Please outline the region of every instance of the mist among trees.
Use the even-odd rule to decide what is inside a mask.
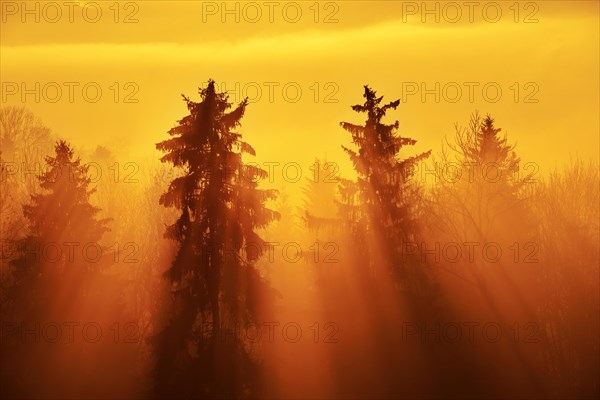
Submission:
[[[24,107],[0,108],[1,177],[0,208],[2,255],[0,262],[1,360],[0,385],[3,398],[435,398],[597,398],[600,391],[599,184],[599,163],[576,158],[545,176],[520,159],[516,133],[491,115],[475,111],[448,122],[448,134],[430,133],[440,141],[439,149],[422,148],[419,137],[406,137],[394,113],[403,105],[368,86],[357,86],[354,119],[330,127],[354,169],[346,172],[317,153],[310,172],[302,181],[302,199],[291,199],[288,185],[270,184],[268,172],[253,161],[261,151],[244,140],[244,116],[253,110],[247,99],[236,105],[209,80],[194,96],[183,95],[181,113],[159,143],[139,143],[161,154],[141,167],[133,185],[123,185],[140,165],[120,164],[109,146],[86,151],[60,137]],[[115,166],[112,175],[97,179],[98,166]]]

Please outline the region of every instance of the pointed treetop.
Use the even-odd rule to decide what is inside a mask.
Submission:
[[[369,87],[368,85],[364,85],[364,92],[363,96],[366,100],[364,104],[360,105],[355,105],[351,107],[354,111],[359,112],[368,112],[369,119],[374,118],[378,123],[385,114],[389,108],[395,109],[398,107],[400,100],[396,100],[385,105],[381,107],[378,105],[383,101],[384,96],[377,97],[376,94],[377,92]]]
[[[67,163],[71,161],[73,157],[73,150],[70,146],[66,141],[61,139],[61,140],[57,141],[55,145],[56,161],[61,164]]]

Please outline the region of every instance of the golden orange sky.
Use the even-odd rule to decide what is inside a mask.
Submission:
[[[196,97],[196,88],[211,77],[228,89],[243,88],[231,98],[239,101],[244,93],[254,98],[260,89],[261,98],[251,103],[241,129],[257,151],[259,161],[297,162],[308,166],[316,156],[340,162],[343,171],[349,164],[339,144],[349,142],[349,136],[337,125],[341,121],[363,122],[349,107],[362,101],[362,85],[369,84],[390,100],[401,98],[401,106],[389,116],[400,121],[400,133],[419,140],[414,151],[439,150],[444,135],[453,133],[455,123],[466,123],[471,112],[491,113],[510,138],[523,160],[539,163],[544,171],[575,156],[597,160],[599,147],[599,48],[598,1],[503,2],[476,2],[472,10],[458,1],[460,16],[446,3],[428,2],[431,12],[421,9],[423,2],[365,1],[316,2],[228,2],[224,13],[221,2],[77,2],[57,8],[63,2],[30,2],[26,13],[21,2],[2,1],[1,61],[2,105],[25,105],[61,136],[73,141],[77,147],[91,150],[98,144],[109,146],[120,158],[155,157],[154,143],[165,138],[167,130],[186,112],[180,93]],[[95,103],[85,100],[83,86],[91,97],[100,86],[103,96]],[[22,85],[35,91],[38,82],[40,99],[36,102],[35,94],[22,95]],[[421,99],[423,85],[433,91]],[[496,87],[502,90],[501,97],[494,101]],[[127,94],[138,103],[124,103]],[[493,22],[497,9],[502,10],[497,22]],[[73,100],[69,99],[69,87],[73,87]],[[303,93],[294,101],[298,87]]]

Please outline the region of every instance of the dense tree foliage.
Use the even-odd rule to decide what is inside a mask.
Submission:
[[[341,146],[350,157],[358,177],[356,182],[345,180],[341,182],[340,192],[342,199],[340,204],[343,218],[351,224],[353,231],[357,232],[359,241],[367,242],[371,238],[370,254],[363,254],[366,267],[381,271],[385,274],[393,273],[398,275],[406,288],[418,292],[422,284],[419,272],[409,266],[402,254],[402,242],[407,241],[414,241],[418,228],[414,210],[419,202],[419,188],[412,180],[416,166],[430,155],[430,151],[400,160],[400,152],[404,147],[416,145],[416,140],[398,135],[399,121],[387,124],[382,121],[388,111],[396,109],[400,103],[399,99],[382,105],[383,96],[378,97],[376,91],[365,85],[363,96],[366,102],[351,107],[356,112],[368,115],[364,125],[357,125],[345,121],[340,124],[351,136],[356,149]]]
[[[227,342],[223,333],[256,319],[259,296],[265,296],[271,291],[255,267],[254,262],[267,245],[255,231],[277,218],[278,214],[265,207],[265,202],[275,197],[274,191],[258,189],[258,181],[267,176],[266,171],[244,162],[242,154],[256,155],[254,149],[241,139],[241,134],[236,131],[245,112],[247,100],[232,110],[227,95],[216,91],[214,81],[209,81],[207,87],[200,90],[201,102],[195,102],[184,96],[189,113],[169,133],[171,138],[157,144],[157,149],[166,153],[160,161],[171,163],[182,170],[182,175],[174,179],[160,199],[162,205],[180,210],[179,219],[167,228],[166,236],[181,245],[166,275],[172,283],[172,292],[176,303],[172,317],[159,337],[157,365],[159,392],[184,396],[227,397],[248,395],[254,382],[251,355],[240,341]]]

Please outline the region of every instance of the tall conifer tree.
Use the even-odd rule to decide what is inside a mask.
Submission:
[[[260,296],[271,291],[260,275],[254,263],[266,245],[256,232],[278,217],[277,213],[265,207],[265,202],[276,197],[275,191],[258,189],[258,182],[268,175],[263,169],[244,162],[243,154],[256,155],[254,150],[237,131],[248,104],[246,99],[232,110],[227,95],[216,91],[214,81],[210,80],[206,88],[198,90],[201,98],[198,103],[183,95],[189,112],[169,133],[171,138],[156,144],[157,149],[165,153],[161,160],[181,170],[182,174],[171,182],[168,189],[160,198],[160,204],[180,210],[179,218],[167,228],[165,236],[179,243],[179,248],[171,266],[166,273],[176,302],[173,314],[165,329],[158,336],[157,372],[159,394],[201,397],[237,397],[249,394],[255,381],[252,355],[242,342],[228,334],[242,324],[253,322],[258,316]]]

